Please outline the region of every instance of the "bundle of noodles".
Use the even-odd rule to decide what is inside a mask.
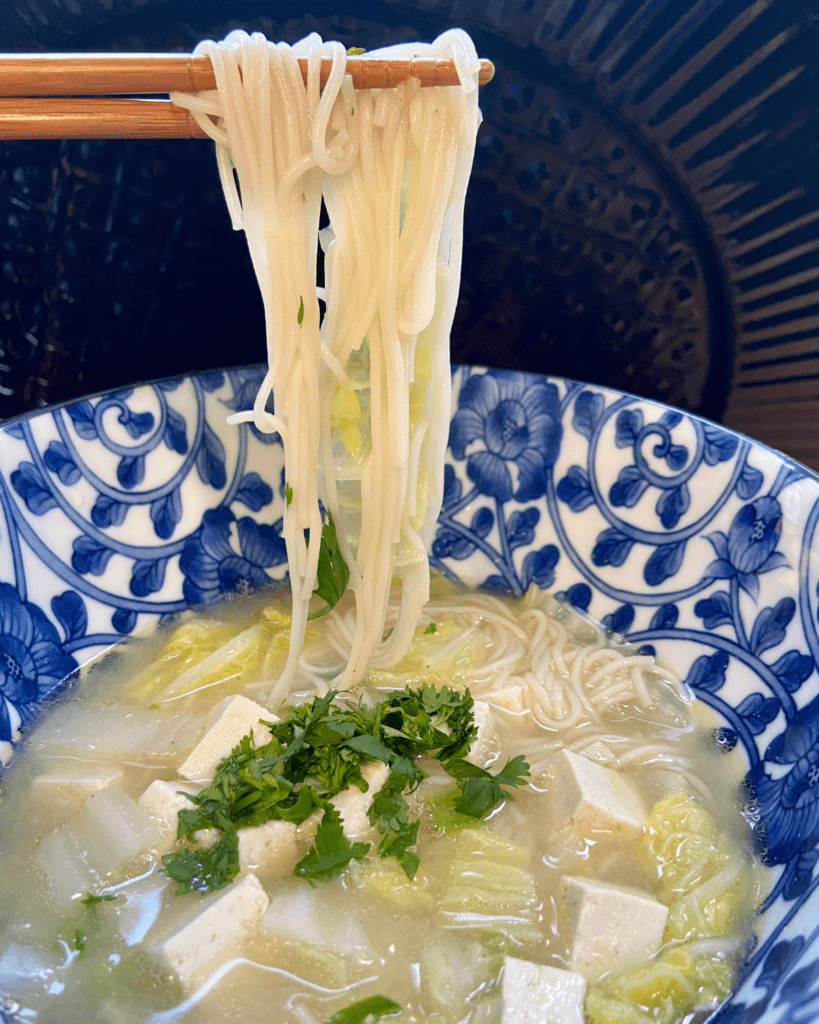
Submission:
[[[369,665],[388,666],[403,657],[429,592],[428,548],[442,502],[444,454],[450,409],[449,337],[460,279],[463,205],[479,119],[477,103],[478,60],[468,35],[452,30],[430,45],[410,44],[368,54],[384,58],[433,57],[454,59],[462,83],[458,88],[420,88],[414,80],[397,89],[355,91],[345,73],[346,50],[313,35],[292,47],[234,31],[223,43],[202,42],[196,50],[212,58],[218,89],[195,97],[173,94],[174,102],[188,106],[217,144],[218,164],[234,227],[244,228],[265,306],[269,370],[250,415],[259,429],[281,434],[289,498],[283,521],[292,589],[292,618],[288,661],[270,696],[273,703],[287,695],[297,667],[317,575],[323,506],[333,517],[355,600],[355,621],[338,686],[344,689],[362,678]],[[320,238],[325,254],[325,288],[316,287],[317,244],[322,192],[331,222]],[[319,86],[319,61],[332,56],[332,70],[323,92]],[[304,85],[296,57],[308,57],[308,81]],[[392,592],[400,594],[398,608],[389,610]],[[275,414],[264,408],[272,392]],[[327,304],[322,318],[318,298]]]

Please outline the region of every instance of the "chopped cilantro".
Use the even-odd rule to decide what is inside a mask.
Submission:
[[[86,950],[88,937],[87,933],[81,929],[75,929],[72,944],[72,948],[79,953],[80,957],[82,957]]]
[[[300,296],[300,302],[299,309],[297,315],[297,322],[300,327],[303,323],[305,306],[304,305],[303,296]]]
[[[235,878],[239,872],[238,836],[234,827],[225,830],[219,840],[213,845],[205,849],[184,849],[175,853],[163,856],[163,864],[168,875],[178,883],[177,893],[182,894],[200,891],[207,892],[222,888]]]
[[[453,809],[474,818],[482,817],[508,795],[504,789],[520,786],[530,771],[522,755],[512,759],[495,775],[464,760],[477,733],[473,717],[473,700],[469,693],[427,685],[395,692],[373,706],[353,702],[335,703],[336,691],[290,709],[286,719],[266,723],[272,739],[256,748],[247,735],[220,764],[210,785],[189,798],[195,806],[179,811],[177,837],[186,841],[185,847],[163,857],[164,870],[179,884],[179,893],[216,890],[230,883],[239,873],[237,829],[275,819],[301,824],[317,809],[323,812],[313,845],[293,873],[310,881],[336,876],[367,853],[371,844],[350,842],[343,832],[342,819],[330,799],[350,786],[368,791],[361,767],[379,761],[391,768],[386,781],[374,795],[367,817],[381,834],[378,855],[397,859],[409,879],[414,878],[419,862],[415,851],[419,822],[410,820],[407,798],[428,775],[418,763],[419,756],[435,757],[455,781],[458,792]],[[195,832],[212,827],[222,833],[218,841],[206,850],[196,846]]]
[[[394,1001],[381,995],[377,995],[359,1001],[334,1014],[327,1020],[325,1024],[362,1024],[366,1021],[379,1019],[386,1016],[392,1016],[402,1012],[402,1007]]]
[[[363,859],[370,847],[370,843],[362,842],[351,843],[344,834],[341,816],[332,803],[327,802],[323,817],[316,833],[314,844],[305,856],[295,867],[294,874],[310,880],[333,877],[345,869],[352,859]]]
[[[332,515],[327,511],[327,520],[322,529],[321,542],[317,570],[317,585],[313,593],[327,601],[327,607],[313,614],[311,619],[325,614],[338,604],[347,586],[350,572],[338,546],[335,524]]]
[[[149,706],[149,710],[156,711],[156,710],[160,710],[161,706],[161,704],[157,702],[155,702]]]
[[[424,635],[432,635],[437,633],[437,626],[434,622],[430,622],[427,626],[424,631]]]
[[[284,495],[286,503],[288,507],[292,502],[293,495],[293,491],[292,487],[289,483],[285,483],[284,488]]]
[[[361,47],[349,47],[346,52],[348,56],[355,56],[360,55],[366,52],[365,48]]]
[[[80,903],[89,907],[93,907],[103,902],[109,902],[115,900],[116,896],[113,894],[102,894],[98,895],[88,892],[85,897],[80,900]]]
[[[457,779],[461,796],[455,800],[453,806],[455,811],[477,818],[482,818],[503,799],[504,795],[501,786],[517,787],[522,785],[529,774],[529,767],[522,754],[509,761],[503,769],[495,776],[480,767],[457,757],[443,764],[448,773]]]

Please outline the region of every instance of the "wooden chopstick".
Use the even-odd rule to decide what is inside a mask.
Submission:
[[[196,92],[215,89],[216,83],[209,57],[186,54],[98,54],[34,55],[0,54],[0,139],[124,138],[207,138],[187,110],[176,106],[166,99],[142,99],[137,96],[159,96],[173,91]],[[346,66],[356,88],[391,88],[410,78],[419,78],[422,86],[456,85],[460,82],[453,62],[421,58],[387,61],[361,57],[349,57]],[[495,73],[491,61],[483,60],[478,82],[485,85]],[[324,86],[333,62],[323,60],[319,79]],[[307,59],[298,59],[306,80]],[[114,95],[133,98],[113,99]]]

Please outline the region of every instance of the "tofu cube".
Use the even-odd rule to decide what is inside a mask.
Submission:
[[[297,827],[294,823],[278,820],[272,820],[258,826],[247,826],[238,830],[238,848],[241,873],[251,872],[261,877],[280,878],[292,873],[298,860],[297,835]]]
[[[152,818],[161,836],[161,840],[157,845],[158,852],[165,853],[174,845],[177,835],[179,810],[195,806],[188,797],[203,788],[197,783],[175,781],[155,780],[146,789],[139,798],[137,802]]]
[[[134,858],[156,847],[161,838],[160,833],[147,811],[130,798],[116,785],[92,793],[87,799],[77,820],[80,838],[87,853],[88,862],[103,876],[112,873]]]
[[[241,874],[252,873],[267,877],[281,877],[290,873],[298,860],[297,841],[297,826],[289,822],[272,820],[259,826],[249,826],[238,829],[238,848]],[[176,842],[179,810],[195,806],[188,797],[203,788],[198,783],[156,780],[147,787],[137,802],[151,816],[162,837],[157,846],[158,853],[166,853]],[[215,829],[203,829],[194,834],[195,840],[205,849],[216,842],[221,834]]]
[[[583,1005],[586,989],[586,979],[578,973],[507,956],[504,961],[502,977],[502,999],[503,1007],[501,1024],[584,1024]]]
[[[551,760],[548,771],[553,781],[553,790],[557,803],[557,808],[562,824],[572,827],[581,834],[603,830],[615,832],[625,837],[640,837],[645,829],[645,815],[639,797],[617,772],[583,756],[564,749]]]
[[[363,792],[355,786],[351,786],[331,798],[331,802],[338,811],[342,819],[342,825],[345,836],[352,840],[367,840],[375,834],[375,830],[368,820],[368,812],[374,796],[386,781],[390,773],[390,767],[381,761],[364,764],[361,769],[362,776],[369,786],[367,791]]]
[[[189,993],[194,992],[206,975],[232,956],[238,955],[243,940],[258,924],[269,903],[269,899],[255,875],[249,874],[208,898],[193,917],[171,935],[153,947],[153,954],[163,966],[173,972],[183,989]]]
[[[478,766],[485,768],[497,759],[501,751],[501,742],[494,725],[492,710],[485,701],[475,700],[473,706],[473,719],[478,732],[465,759]]]
[[[651,957],[660,947],[669,909],[651,897],[635,890],[572,876],[564,876],[562,893],[569,940],[567,961],[570,968],[593,980],[605,972]]]
[[[291,873],[298,859],[297,836],[298,829],[294,823],[278,820],[272,820],[258,826],[246,826],[237,831],[240,874],[253,873],[259,876],[270,878],[283,877]],[[210,828],[194,832],[194,838],[199,846],[206,849],[214,844],[221,837],[218,830]]]
[[[279,721],[272,713],[257,703],[241,695],[235,695],[226,698],[217,705],[203,736],[179,768],[179,775],[188,780],[202,780],[212,778],[219,762],[231,752],[244,736],[252,734],[254,747],[270,741],[270,730],[259,724],[261,719],[272,722]]]

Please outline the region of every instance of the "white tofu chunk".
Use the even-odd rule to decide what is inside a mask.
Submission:
[[[175,843],[177,834],[179,810],[195,807],[189,796],[203,788],[197,783],[177,781],[154,780],[141,795],[137,802],[150,816],[159,831],[161,839],[157,846],[158,853],[166,853]]]
[[[365,793],[355,786],[351,786],[331,798],[331,802],[338,811],[342,819],[342,825],[345,836],[352,840],[368,840],[376,833],[374,827],[370,825],[367,815],[374,796],[386,781],[390,773],[390,767],[381,761],[370,762],[362,766],[361,773],[369,788]]]
[[[216,706],[204,734],[178,770],[182,777],[191,780],[211,779],[219,762],[231,752],[244,736],[252,734],[254,747],[262,745],[270,740],[270,730],[259,724],[260,720],[275,722],[279,719],[261,705],[241,695],[235,695],[226,698]]]
[[[53,901],[59,906],[65,906],[74,898],[95,888],[99,882],[99,875],[88,862],[77,830],[68,826],[62,826],[45,836],[38,845],[35,857],[36,864],[46,876]]]
[[[153,947],[153,955],[174,974],[186,992],[194,992],[205,976],[231,957],[239,954],[243,940],[256,927],[270,901],[255,875],[249,874],[208,898],[182,927]]]
[[[669,909],[651,897],[635,890],[572,876],[564,876],[562,882],[569,943],[567,960],[570,968],[593,980],[605,972],[651,957],[660,947]]]
[[[280,878],[292,873],[298,860],[297,835],[297,827],[294,823],[278,820],[271,820],[259,826],[247,826],[238,830],[238,849],[241,873],[252,872],[261,877],[270,878]]]
[[[497,759],[501,751],[501,742],[495,727],[491,708],[485,701],[475,700],[473,706],[473,720],[478,732],[465,759],[478,766],[485,768]]]
[[[260,931],[269,938],[280,941],[308,944],[339,956],[352,956],[362,960],[374,957],[372,945],[358,919],[358,915],[348,909],[342,892],[333,894],[310,887],[302,881],[293,880],[278,886],[260,923]]]
[[[297,834],[297,826],[293,823],[277,820],[272,820],[258,826],[246,826],[237,830],[240,874],[252,873],[264,878],[279,878],[290,874],[298,861]],[[210,828],[194,832],[194,838],[200,847],[207,848],[213,845],[221,836],[218,830]]]
[[[173,713],[136,708],[125,713],[120,706],[70,702],[60,708],[60,713],[48,716],[32,735],[30,749],[39,754],[65,755],[150,765],[159,764],[175,765],[182,754],[192,748],[206,720],[205,714]]]
[[[297,840],[297,825],[286,821],[272,820],[259,826],[246,826],[238,830],[238,849],[241,874],[252,872],[258,876],[275,878],[285,876],[293,870],[298,859]],[[137,802],[151,816],[161,835],[161,839],[156,848],[161,854],[169,851],[176,841],[179,810],[196,806],[188,797],[203,788],[199,783],[156,780],[147,787]],[[218,840],[220,833],[215,829],[203,829],[194,834],[195,840],[206,849]]]
[[[502,997],[503,1007],[501,1024],[584,1024],[583,1005],[586,989],[586,979],[578,973],[507,956],[504,961],[502,980]]]
[[[160,833],[147,811],[130,798],[116,785],[91,793],[77,819],[77,828],[89,862],[101,875],[107,875],[115,871],[134,858],[157,846],[161,838]]]
[[[563,824],[573,827],[580,834],[602,830],[615,832],[626,837],[639,837],[645,830],[645,815],[639,797],[617,772],[583,756],[564,749],[550,761],[548,771],[553,781],[553,790],[557,803],[557,810]]]

